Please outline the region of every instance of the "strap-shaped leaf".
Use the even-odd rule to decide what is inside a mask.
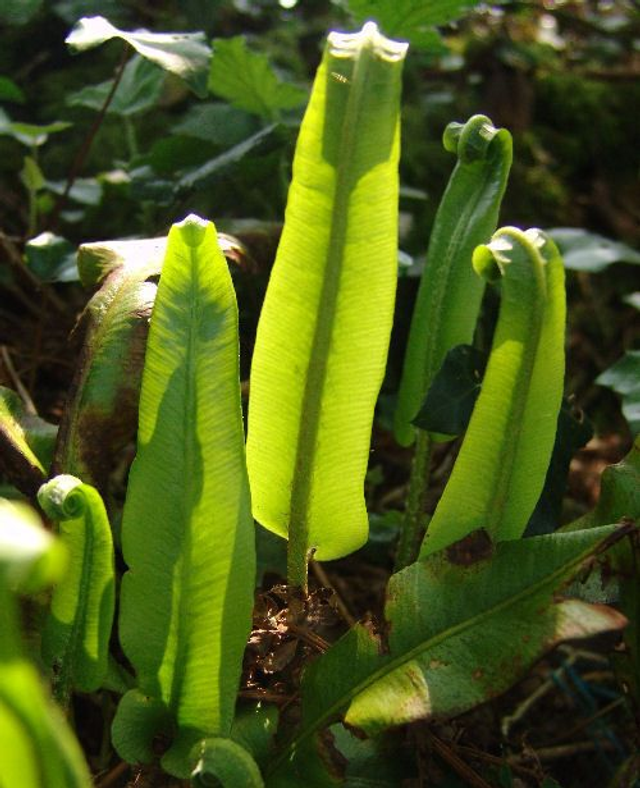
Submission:
[[[322,559],[338,558],[358,548],[366,539],[368,525],[363,493],[373,411],[383,374],[392,320],[397,267],[398,115],[401,70],[406,46],[386,39],[369,23],[356,35],[331,34],[316,79],[297,145],[283,233],[260,320],[252,368],[247,457],[256,519],[269,529],[290,539],[290,582],[305,586],[307,556],[311,549]]]
[[[305,767],[303,755],[312,737],[344,711],[346,722],[373,734],[386,727],[425,718],[454,716],[503,692],[530,668],[531,664],[561,640],[625,626],[625,618],[612,609],[560,597],[560,592],[580,569],[590,565],[596,555],[630,532],[630,527],[607,526],[599,529],[499,543],[492,554],[470,565],[463,554],[449,557],[443,552],[418,562],[393,576],[389,584],[383,631],[377,633],[369,626],[358,624],[305,671],[302,684],[302,723],[296,735],[266,771],[277,773],[277,766],[293,761],[302,777]]]
[[[99,689],[107,671],[108,650],[115,603],[114,557],[111,530],[101,497],[94,488],[69,475],[60,475],[43,485],[38,494],[38,501],[49,518],[59,524],[60,537],[70,557],[69,567],[64,577],[55,587],[42,638],[42,657],[52,671],[52,685],[55,696],[63,703],[67,703],[72,689],[89,692]]]
[[[403,445],[411,445],[415,436],[415,428],[412,423],[419,411],[435,375],[441,367],[448,352],[459,344],[471,344],[484,290],[484,282],[474,274],[471,264],[473,250],[479,244],[488,242],[497,225],[499,211],[512,160],[512,140],[508,130],[495,128],[487,117],[477,114],[464,124],[454,123],[447,127],[443,140],[446,150],[457,154],[458,160],[436,215],[427,253],[427,263],[421,280],[413,315],[405,358],[394,427],[397,440]]]
[[[487,278],[501,280],[501,307],[485,377],[462,447],[451,476],[429,526],[421,551],[423,557],[457,541],[474,531],[484,529],[493,540],[513,539],[521,536],[540,496],[553,448],[564,383],[564,342],[565,312],[564,271],[561,258],[553,242],[537,230],[520,231],[514,228],[503,228],[494,235],[490,244],[476,249],[472,260],[476,271]]]
[[[123,554],[129,569],[122,581],[120,631],[123,649],[135,669],[141,697],[150,703],[149,735],[134,752],[121,753],[130,760],[148,761],[158,724],[170,737],[177,729],[177,737],[162,762],[167,771],[188,777],[190,748],[205,736],[228,736],[238,687],[242,656],[251,622],[255,566],[254,532],[245,463],[238,368],[237,309],[231,279],[212,224],[192,216],[171,229],[149,333],[141,393],[137,456],[132,466],[122,525]],[[131,726],[131,714],[144,718],[145,710],[126,695],[114,723],[115,741],[127,741],[122,731]]]
[[[4,387],[0,386],[0,470],[20,491],[29,496],[34,496],[40,486],[44,481],[57,431],[57,427],[27,412],[22,401],[16,392]]]

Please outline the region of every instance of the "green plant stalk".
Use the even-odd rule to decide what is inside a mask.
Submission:
[[[420,553],[421,558],[446,547],[479,529],[484,529],[493,541],[520,538],[542,490],[553,447],[563,390],[564,372],[564,330],[566,313],[563,264],[555,244],[540,231],[504,228],[495,233],[490,244],[479,246],[473,254],[473,265],[478,274],[492,281],[501,280],[501,307],[485,377],[464,441],[449,481],[429,525]]]
[[[63,580],[55,587],[42,638],[43,659],[52,672],[52,686],[55,698],[64,706],[68,704],[72,690],[91,692],[97,690],[106,676],[109,646],[115,603],[114,553],[110,526],[101,497],[95,489],[72,476],[60,475],[43,485],[38,492],[38,501],[48,517],[59,525],[60,537],[70,556],[70,566]]]
[[[475,115],[464,124],[450,123],[442,136],[445,150],[458,154],[458,160],[436,215],[427,253],[427,265],[422,276],[412,319],[394,423],[396,438],[404,446],[417,440],[409,483],[408,502],[395,563],[396,571],[415,560],[424,531],[424,504],[429,482],[431,444],[433,440],[446,440],[448,436],[424,435],[412,423],[447,352],[457,345],[471,343],[484,290],[484,282],[474,275],[470,263],[473,250],[477,245],[488,240],[497,225],[498,215],[512,160],[512,141],[508,130],[495,128],[487,116]]]
[[[426,528],[425,501],[429,486],[430,468],[433,442],[430,435],[425,431],[418,429],[407,497],[406,509],[398,544],[395,561],[394,571],[399,571],[413,562],[418,554],[423,536]]]
[[[260,320],[252,368],[247,455],[255,517],[262,525],[289,539],[288,580],[291,586],[306,589],[308,560],[313,552],[319,560],[335,559],[356,549],[366,540],[368,524],[363,492],[373,410],[383,375],[391,325],[397,266],[397,207],[398,111],[401,69],[406,46],[385,40],[371,23],[355,36],[331,34],[298,140],[284,231]]]

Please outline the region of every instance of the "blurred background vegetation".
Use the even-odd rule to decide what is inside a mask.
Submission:
[[[79,242],[158,235],[191,211],[213,219],[222,230],[238,235],[245,245],[236,274],[243,328],[243,375],[247,374],[255,323],[283,217],[296,133],[326,34],[331,29],[353,29],[366,17],[378,18],[384,32],[409,35],[412,44],[404,75],[400,284],[397,321],[385,391],[392,408],[415,286],[435,212],[454,162],[439,141],[447,122],[482,112],[514,134],[514,165],[500,223],[525,226],[582,228],[612,240],[584,233],[569,235],[565,251],[578,250],[571,258],[568,391],[589,411],[600,433],[616,432],[627,445],[631,431],[620,414],[620,394],[632,387],[626,372],[616,394],[593,385],[596,377],[633,348],[638,336],[637,249],[640,239],[639,143],[640,91],[640,20],[637,3],[624,0],[539,0],[475,6],[467,0],[441,0],[433,5],[437,25],[384,24],[408,4],[380,0],[172,0],[1,0],[2,46],[0,50],[0,288],[0,337],[19,375],[45,415],[55,420],[75,360],[66,338],[87,297],[78,284],[73,254]],[[72,54],[64,40],[80,17],[100,14],[126,32],[143,28],[156,32],[201,31],[214,53],[206,89],[196,96],[182,79],[141,57],[118,38],[85,52]],[[640,394],[626,407],[635,431]],[[105,114],[100,114],[116,78],[120,81]],[[2,382],[13,385],[4,363]],[[638,372],[638,358],[631,354],[632,372]]]

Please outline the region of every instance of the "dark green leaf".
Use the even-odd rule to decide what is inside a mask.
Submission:
[[[142,57],[136,56],[127,63],[116,91],[107,109],[107,113],[120,116],[132,116],[150,109],[156,104],[161,95],[166,73],[152,62]],[[85,87],[69,95],[66,102],[69,106],[83,106],[99,112],[112,88],[113,79],[99,84]]]
[[[82,52],[97,46],[113,38],[119,38],[127,42],[143,57],[151,61],[163,69],[179,76],[197,95],[204,97],[207,93],[207,81],[211,52],[203,33],[153,33],[142,30],[130,32],[118,29],[102,16],[82,17],[67,37],[66,42],[73,51]]]
[[[476,401],[480,391],[488,354],[468,345],[459,345],[448,352],[441,368],[436,374],[430,387],[423,405],[412,423],[419,428],[440,436],[459,436],[466,430]]]
[[[622,397],[622,412],[627,421],[634,437],[640,430],[640,350],[630,350],[611,367],[600,375],[596,380],[597,384],[610,388]]]
[[[0,21],[10,25],[23,25],[30,21],[40,9],[42,5],[42,0],[3,0],[0,4]]]
[[[625,244],[579,228],[553,228],[548,231],[550,236],[557,244],[563,257],[565,268],[573,270],[594,273],[605,270],[612,264],[620,262],[635,264],[640,264],[640,253]]]
[[[222,148],[228,148],[240,143],[258,131],[259,121],[251,115],[228,104],[219,102],[210,102],[195,105],[189,108],[180,121],[172,127],[172,131],[176,134],[187,136],[206,141]]]
[[[570,464],[575,452],[586,444],[593,437],[593,426],[583,413],[572,408],[570,403],[565,397],[560,411],[554,447],[541,496],[527,525],[525,535],[530,536],[553,532],[559,527],[563,501]]]
[[[307,97],[307,91],[284,81],[277,75],[266,56],[252,51],[248,47],[246,41],[242,36],[226,39],[213,39],[214,55],[212,60],[208,83],[210,91],[223,98],[236,107],[271,120],[276,118],[281,110],[291,109],[302,105]]]
[[[19,86],[11,79],[5,76],[0,76],[0,100],[23,104],[25,101],[25,95]]]
[[[76,261],[76,249],[69,241],[50,232],[44,232],[30,240],[25,247],[25,255],[26,263],[36,276],[44,282],[67,282],[78,281],[79,277]]]

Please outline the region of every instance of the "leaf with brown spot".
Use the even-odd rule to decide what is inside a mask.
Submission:
[[[599,632],[623,628],[627,619],[614,609],[573,599],[554,600],[554,595],[597,553],[629,533],[631,526],[606,526],[598,529],[498,543],[491,558],[468,566],[452,563],[443,551],[392,576],[385,614],[389,624],[387,653],[380,653],[378,640],[360,623],[306,669],[302,683],[302,724],[294,739],[288,742],[271,766],[275,777],[280,774],[279,765],[300,758],[315,735],[342,714],[346,723],[375,736],[381,729],[425,718],[454,716],[504,692],[524,674],[543,653],[565,639],[586,637]]]

